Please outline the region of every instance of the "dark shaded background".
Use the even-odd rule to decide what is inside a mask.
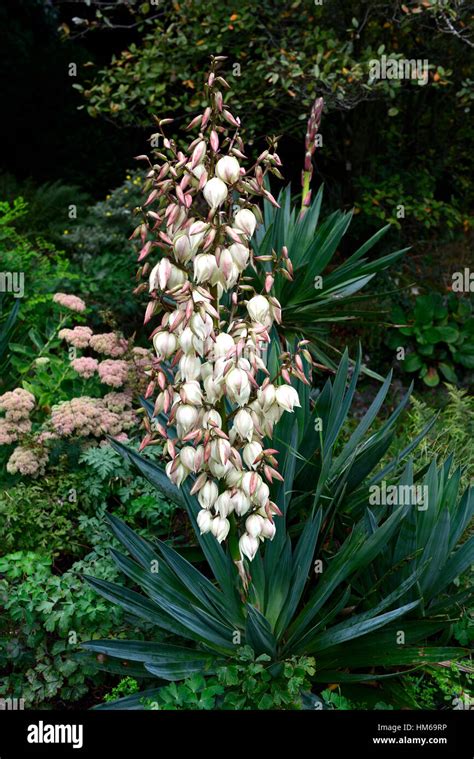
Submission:
[[[83,99],[71,86],[78,80],[68,75],[68,63],[75,62],[80,76],[82,64],[91,61],[98,64],[106,64],[113,53],[122,50],[134,37],[135,31],[124,32],[114,28],[113,33],[93,34],[63,44],[58,33],[61,17],[68,17],[71,11],[66,3],[58,9],[47,3],[40,3],[35,0],[18,0],[18,2],[2,2],[0,6],[0,75],[4,108],[3,117],[0,121],[0,143],[2,147],[2,168],[20,180],[32,177],[38,183],[57,180],[79,185],[96,197],[123,180],[124,168],[132,164],[132,157],[143,144],[143,130],[131,127],[119,128],[116,124],[100,119],[92,120],[85,111],[77,110]]]

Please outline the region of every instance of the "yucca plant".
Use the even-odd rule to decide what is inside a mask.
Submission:
[[[421,477],[414,474],[413,461],[409,460],[398,482],[399,493],[406,493],[410,507],[397,534],[388,542],[384,551],[361,576],[358,588],[366,596],[368,603],[374,603],[387,593],[396,589],[415,571],[419,572],[418,586],[409,589],[403,599],[408,603],[418,597],[422,599],[422,604],[417,610],[417,615],[432,617],[444,613],[452,614],[472,597],[472,587],[459,588],[455,593],[448,592],[454,581],[470,567],[474,559],[474,536],[459,544],[474,515],[474,491],[469,487],[463,494],[460,490],[462,470],[459,466],[452,472],[452,455],[439,467],[434,459]],[[382,511],[384,518],[394,507],[386,506]],[[423,499],[422,505],[417,500],[420,493]],[[377,520],[371,515],[374,529]]]
[[[192,482],[186,481],[179,489],[170,482],[161,466],[117,442],[113,445],[168,497],[183,505],[192,521],[205,561],[201,569],[190,563],[164,542],[148,543],[112,516],[111,527],[129,555],[113,551],[114,562],[140,591],[88,577],[88,581],[102,596],[171,635],[170,642],[109,640],[87,642],[83,647],[105,659],[104,667],[141,678],[158,677],[157,688],[167,681],[182,679],[195,672],[210,673],[237,654],[240,645],[248,645],[257,653],[270,655],[270,671],[276,672],[291,655],[310,655],[316,657],[315,681],[326,682],[374,679],[373,666],[386,668],[385,674],[395,674],[400,667],[455,658],[466,653],[460,648],[429,644],[429,639],[449,624],[446,609],[427,610],[422,590],[426,575],[426,556],[413,565],[399,548],[404,573],[398,582],[383,586],[387,546],[399,543],[412,517],[410,504],[376,516],[367,508],[370,484],[398,470],[399,461],[416,445],[417,439],[377,474],[371,476],[390,444],[396,420],[407,403],[407,396],[374,435],[367,434],[388,392],[390,377],[386,379],[376,399],[346,443],[341,442],[361,366],[360,354],[351,376],[346,352],[333,382],[329,379],[313,405],[308,387],[299,387],[302,408],[291,418],[283,418],[274,430],[273,444],[279,446],[284,483],[274,483],[272,497],[282,513],[274,539],[247,566],[252,579],[246,593],[229,553],[209,534],[200,535],[195,519],[200,507],[190,492]],[[440,590],[451,588],[454,568],[460,574],[472,559],[472,543],[454,558],[450,577]],[[116,703],[118,707],[140,708],[143,692]],[[373,566],[379,567],[375,580],[377,591],[370,604],[367,600]],[[419,540],[433,547],[432,521]],[[467,515],[465,511],[451,537],[456,543]],[[403,646],[396,641],[401,625],[406,637]],[[362,512],[354,521],[350,514],[357,508]],[[153,415],[152,406],[144,402],[148,414]],[[269,366],[277,354],[270,352]],[[364,491],[366,508],[360,507]]]
[[[278,196],[279,208],[264,200],[264,222],[257,230],[253,240],[253,247],[257,256],[271,256],[273,251],[279,251],[285,246],[293,266],[293,281],[282,278],[275,282],[275,294],[282,306],[282,321],[285,326],[285,336],[297,335],[311,340],[311,349],[317,359],[324,364],[334,368],[340,354],[327,340],[327,324],[339,321],[353,320],[359,317],[376,319],[377,314],[360,308],[360,303],[373,295],[357,295],[377,273],[386,269],[399,259],[409,248],[404,249],[370,260],[366,255],[382,238],[391,226],[383,227],[346,259],[338,264],[333,264],[341,243],[352,221],[352,212],[337,211],[331,214],[320,224],[320,218],[323,190],[322,185],[314,199],[302,215],[299,208],[291,203],[291,187],[287,186]]]

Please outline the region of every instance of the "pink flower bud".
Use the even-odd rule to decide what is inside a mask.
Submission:
[[[148,302],[145,313],[144,320],[144,324],[146,324],[150,321],[154,314],[157,304],[156,300],[152,300]]]
[[[216,131],[212,130],[210,134],[210,143],[212,150],[216,153],[218,152],[219,148],[219,139]]]
[[[210,107],[206,107],[202,117],[201,126],[202,129],[206,126],[209,120],[212,110]]]
[[[222,112],[223,106],[223,97],[222,92],[218,91],[216,91],[214,97],[214,101],[217,108],[219,112]]]
[[[240,126],[240,120],[237,120],[228,110],[224,109],[223,112],[223,116],[225,120],[233,126],[238,127]]]
[[[197,115],[199,116],[194,117],[191,122],[187,125],[186,130],[190,130],[191,129],[195,126],[200,123],[202,117],[200,116],[202,115]]]
[[[274,282],[274,278],[272,274],[268,273],[265,278],[265,292],[270,292]]]

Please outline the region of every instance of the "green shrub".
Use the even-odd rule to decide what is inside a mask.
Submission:
[[[398,329],[390,334],[387,340],[388,346],[393,349],[405,347],[411,349],[401,363],[406,372],[415,373],[430,387],[436,387],[441,380],[440,373],[449,383],[457,383],[459,379],[458,374],[474,368],[474,319],[471,302],[468,298],[458,298],[453,292],[445,299],[437,292],[417,297],[412,313],[407,314],[399,307],[393,310],[392,317]]]
[[[454,464],[462,469],[462,482],[465,488],[472,479],[474,471],[474,451],[471,443],[474,435],[474,399],[467,391],[448,385],[446,401],[438,412],[439,414],[430,428],[421,440],[417,449],[417,463],[419,467],[425,467],[435,458],[441,461],[452,455]],[[399,434],[394,442],[394,451],[401,450],[413,439],[421,433],[428,423],[433,422],[435,411],[429,404],[420,397],[412,396],[410,407],[404,415],[402,425]]]
[[[139,305],[133,293],[136,264],[133,245],[128,239],[134,227],[133,209],[143,204],[142,186],[143,182],[140,171],[128,172],[123,183],[108,194],[105,199],[89,206],[82,215],[65,226],[61,239],[61,244],[69,253],[74,270],[79,273],[81,284],[81,292],[94,309],[104,314],[111,324],[115,323],[120,326],[140,325]],[[116,308],[119,301],[121,308]]]
[[[68,703],[82,698],[87,692],[96,669],[93,663],[80,661],[77,657],[77,642],[94,635],[107,635],[123,626],[123,614],[85,590],[77,572],[92,570],[105,578],[113,579],[117,574],[106,555],[106,546],[98,547],[83,560],[75,564],[61,576],[52,573],[52,559],[30,552],[17,552],[0,558],[0,594],[3,610],[0,626],[0,661],[3,674],[0,680],[0,687],[5,697],[23,698],[27,707],[47,707],[62,701]],[[99,684],[104,678],[100,676],[94,681]]]
[[[113,254],[121,256],[123,265],[127,263],[133,254],[133,245],[127,240],[134,228],[133,210],[143,204],[143,172],[136,170],[127,173],[122,184],[110,192],[104,200],[89,205],[85,214],[65,227],[60,244],[71,252],[75,261],[79,261],[85,273],[91,273],[89,265],[94,264],[99,260],[106,254]],[[97,272],[94,265],[93,277],[88,276],[90,286],[97,285],[97,291],[101,287],[96,283]]]
[[[0,691],[6,696],[24,698],[28,707],[57,707],[59,702],[66,704],[86,697],[90,690],[103,687],[108,679],[97,672],[96,662],[78,654],[78,644],[86,639],[133,631],[141,635],[142,625],[130,627],[121,611],[100,600],[92,590],[85,587],[80,575],[86,571],[110,581],[116,579],[118,574],[109,556],[109,549],[113,546],[104,520],[107,507],[128,519],[142,536],[168,535],[176,507],[158,495],[152,485],[132,472],[130,465],[108,445],[77,450],[73,472],[71,451],[40,480],[33,483],[24,481],[0,492],[0,543],[3,554],[0,558],[0,667],[3,671],[0,681]]]
[[[397,697],[399,689],[403,689],[404,693],[403,701],[405,706],[408,702],[412,708],[434,710],[432,709],[471,709],[474,704],[474,676],[469,659],[458,662],[447,662],[437,666],[430,666],[417,673],[408,673],[403,676],[393,689],[393,696]]]
[[[191,710],[209,710],[213,709],[234,710],[274,709],[297,710],[302,708],[302,693],[310,688],[310,677],[315,673],[315,661],[310,657],[293,657],[287,660],[276,670],[272,671],[271,657],[265,654],[256,657],[249,645],[237,650],[234,663],[218,668],[214,677],[205,677],[197,672],[179,684],[174,682],[161,689],[156,699],[145,701],[145,709],[168,710],[184,709]]]
[[[55,559],[59,557],[61,562],[84,556],[92,546],[88,537],[88,524],[94,534],[102,522],[105,509],[109,507],[129,520],[139,532],[146,534],[168,535],[176,509],[174,504],[160,496],[149,482],[133,473],[129,464],[107,444],[98,446],[92,445],[72,451],[70,445],[40,480],[32,481],[26,478],[11,487],[0,490],[0,543],[3,553],[31,551]]]
[[[112,541],[104,520],[105,504],[96,507],[92,517],[84,513],[74,520],[74,514],[67,529],[74,534],[74,540],[84,556],[61,574],[57,574],[50,554],[57,543],[63,561],[70,547],[65,535],[56,530],[49,536],[39,532],[38,519],[30,525],[32,545],[35,526],[38,534],[37,545],[43,544],[44,552],[17,550],[0,558],[0,604],[3,609],[0,624],[0,667],[4,673],[0,678],[0,690],[4,695],[24,699],[27,707],[57,708],[58,702],[69,703],[85,697],[91,688],[101,688],[108,680],[97,668],[97,661],[79,654],[80,643],[91,638],[137,634],[141,637],[147,629],[147,624],[134,623],[119,609],[100,599],[94,591],[84,586],[81,574],[90,573],[107,581],[117,580],[118,573],[110,558],[110,549],[119,544]],[[135,500],[152,489],[140,477],[134,483],[122,484],[121,494],[127,493],[133,513],[130,518],[141,534],[151,535],[148,525],[156,532],[159,520],[161,529],[167,531],[166,512],[169,520],[174,507],[167,507],[153,494],[156,514],[152,514],[151,495],[148,509],[143,512],[136,507]],[[113,478],[103,480],[103,496],[108,492],[107,485]],[[118,513],[128,513],[123,505]]]
[[[35,184],[31,179],[20,182],[9,174],[0,174],[0,198],[12,201],[20,196],[26,202],[28,209],[27,215],[18,216],[14,221],[14,226],[18,234],[35,244],[35,238],[40,235],[56,244],[60,244],[65,231],[72,222],[71,216],[79,219],[84,216],[86,210],[91,201],[91,196],[77,185],[70,185],[60,181],[49,182],[39,185]]]
[[[84,536],[77,533],[79,515],[93,514],[97,504],[84,486],[84,474],[77,472],[68,472],[63,469],[50,472],[36,482],[20,482],[13,487],[0,490],[0,542],[3,553],[22,551],[32,551],[55,558],[59,555],[63,557],[76,557],[84,554]]]
[[[2,271],[19,272],[24,273],[24,297],[21,298],[20,311],[16,332],[27,332],[32,327],[46,322],[50,305],[51,296],[54,292],[71,289],[76,290],[79,277],[73,271],[65,254],[38,235],[32,241],[15,229],[15,223],[20,219],[27,218],[28,206],[20,197],[11,203],[0,201],[0,256]]]
[[[364,220],[375,227],[382,223],[389,223],[399,230],[404,229],[404,234],[408,235],[408,227],[412,236],[419,236],[433,230],[449,231],[462,229],[464,224],[471,225],[473,220],[468,218],[462,208],[462,200],[453,198],[449,202],[436,198],[436,178],[427,168],[417,167],[416,171],[407,171],[404,175],[392,174],[384,180],[361,176],[357,182],[357,186],[359,198],[356,204],[356,213],[360,213]]]

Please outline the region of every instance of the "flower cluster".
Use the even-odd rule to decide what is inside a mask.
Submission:
[[[94,334],[91,328],[84,326],[76,326],[72,329],[64,328],[59,331],[58,336],[72,346],[82,350],[89,348],[99,354],[112,357],[99,363],[98,359],[88,356],[74,357],[71,361],[71,366],[78,375],[85,379],[89,379],[97,374],[102,384],[115,388],[122,387],[126,384],[132,388],[138,393],[143,393],[147,387],[146,372],[150,368],[153,355],[148,349],[135,346],[120,334],[115,332]]]
[[[86,305],[84,301],[80,298],[76,296],[69,294],[62,293],[58,292],[53,296],[53,301],[63,307],[69,310],[81,313],[86,310]]]
[[[92,329],[86,325],[59,329],[58,336],[77,350],[93,350],[100,354],[114,357],[101,360],[89,355],[76,355],[76,351],[70,351],[70,366],[83,380],[93,380],[90,386],[91,391],[97,387],[97,380],[109,388],[120,388],[121,392],[108,392],[102,399],[83,395],[53,406],[47,419],[33,426],[34,418],[29,416],[35,407],[35,397],[21,387],[0,396],[0,445],[18,444],[7,463],[7,471],[35,477],[43,474],[49,457],[48,447],[60,438],[100,438],[108,434],[122,440],[127,439],[127,433],[138,427],[139,418],[132,409],[133,397],[146,391],[149,380],[148,374],[153,360],[153,353],[148,349],[134,346],[132,341],[115,332],[94,335]],[[58,293],[54,300],[64,306],[66,302],[77,306],[73,297]],[[47,356],[39,356],[34,362],[36,366],[48,364],[51,359]],[[63,316],[60,327],[67,319]]]
[[[58,335],[60,339],[64,340],[71,345],[79,349],[83,349],[87,348],[93,333],[91,328],[86,326],[77,326],[72,329],[65,328],[59,331]]]
[[[7,445],[17,441],[19,437],[27,433],[31,430],[31,422],[29,416],[35,405],[35,398],[31,393],[21,388],[17,388],[12,391],[7,392],[0,396],[0,411],[4,412],[4,416],[0,421],[0,445]]]
[[[71,363],[72,368],[82,377],[85,379],[91,378],[97,371],[99,364],[98,360],[91,357],[80,357],[72,360]]]
[[[106,434],[117,435],[131,428],[136,422],[136,416],[130,407],[130,398],[126,393],[121,401],[118,393],[109,393],[101,399],[84,396],[64,402],[53,407],[51,414],[51,427],[58,437],[100,437]]]
[[[46,465],[48,461],[48,455],[46,451],[38,447],[33,448],[22,446],[18,446],[11,455],[7,463],[7,470],[10,474],[14,474],[18,473],[23,475],[35,477],[44,474]]]
[[[272,140],[251,169],[244,169],[246,158],[239,130],[240,121],[225,106],[221,89],[229,85],[215,72],[220,57],[216,57],[206,85],[208,104],[203,113],[194,118],[188,128],[199,128],[199,135],[182,151],[163,132],[166,119],[159,122],[157,159],[148,172],[148,196],[142,210],[144,219],[131,236],[141,239],[140,262],[153,253],[161,252],[160,260],[151,268],[147,262],[139,273],[148,276],[150,299],[145,316],[145,324],[163,308],[160,325],[151,333],[156,354],[147,395],[151,397],[158,389],[154,411],[155,417],[148,425],[142,448],[154,441],[156,432],[165,439],[166,471],[171,481],[179,486],[192,476],[191,493],[196,494],[202,508],[197,517],[201,533],[211,532],[220,543],[228,537],[232,555],[245,582],[242,555],[252,561],[262,540],[275,536],[274,515],[281,513],[270,497],[271,482],[283,479],[277,468],[276,449],[265,447],[264,437],[272,437],[273,428],[285,411],[292,412],[300,403],[290,375],[307,382],[300,352],[306,353],[302,344],[295,355],[282,354],[280,372],[271,379],[264,359],[273,323],[281,321],[281,306],[271,292],[277,271],[290,280],[292,270],[286,249],[272,256],[255,258],[250,243],[262,215],[255,199],[264,197],[277,206],[277,202],[266,188],[265,177],[268,171],[279,175],[280,160]],[[257,292],[244,275],[247,265],[263,267],[263,292]],[[155,418],[160,411],[169,417],[167,428]],[[168,433],[173,426],[178,437]]]
[[[98,365],[98,373],[102,383],[114,387],[120,387],[124,385],[127,379],[129,366],[127,362],[123,360],[109,360],[101,361]]]
[[[113,331],[112,333],[95,334],[90,338],[89,345],[97,353],[116,358],[123,356],[126,352],[128,348],[128,341]]]

